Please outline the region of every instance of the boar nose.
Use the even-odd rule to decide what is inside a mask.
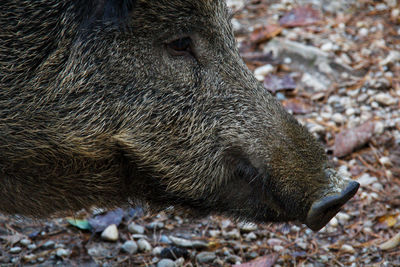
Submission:
[[[354,196],[357,191],[359,187],[359,183],[354,181],[350,181],[346,187],[340,192],[326,196],[314,202],[311,207],[308,213],[306,221],[306,225],[313,231],[317,231],[324,227],[336,214],[345,203]]]

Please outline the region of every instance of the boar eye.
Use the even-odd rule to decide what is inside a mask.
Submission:
[[[176,56],[188,55],[187,54],[193,55],[192,46],[192,41],[190,37],[183,37],[185,38],[180,38],[173,41],[167,44],[168,51],[171,55]]]

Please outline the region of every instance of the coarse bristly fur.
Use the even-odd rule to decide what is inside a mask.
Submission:
[[[214,212],[255,221],[273,221],[304,220],[312,202],[332,187],[332,182],[326,174],[326,159],[323,148],[314,139],[256,80],[241,59],[237,50],[227,8],[222,0],[93,0],[87,1],[18,0],[3,2],[0,11],[0,212],[40,217],[97,206],[112,208],[134,200],[147,202],[154,207],[176,206],[190,209],[200,214]],[[191,39],[191,54],[175,55],[169,52],[167,44],[184,37]]]

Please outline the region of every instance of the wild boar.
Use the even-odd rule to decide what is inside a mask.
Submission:
[[[238,53],[226,4],[219,0],[107,0],[73,1],[41,0],[34,1],[16,0],[2,3],[0,13],[0,212],[40,217],[97,206],[111,208],[133,201],[144,201],[157,208],[171,205],[192,210],[199,214],[217,213],[258,222],[299,220],[315,230],[322,228],[357,191],[357,183],[339,176],[329,165],[323,147],[262,86],[244,64]]]

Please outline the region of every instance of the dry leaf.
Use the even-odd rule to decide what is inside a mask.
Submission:
[[[395,236],[383,243],[378,247],[382,250],[389,250],[396,247],[400,244],[400,233],[397,233]]]
[[[280,77],[275,75],[266,75],[264,82],[264,86],[267,90],[272,92],[274,93],[278,91],[287,90],[293,90],[296,88],[296,84],[292,77],[289,75],[285,75],[284,77]]]
[[[293,9],[285,14],[279,21],[280,25],[284,27],[291,27],[306,26],[311,25],[318,24],[322,22],[322,17],[319,11],[314,9],[310,6],[300,6],[298,7]]]
[[[21,240],[25,238],[26,238],[26,236],[18,233],[11,235],[4,235],[0,236],[0,240],[2,240],[6,241],[6,243],[12,246],[16,243],[17,243]]]
[[[235,267],[273,267],[276,262],[278,258],[278,254],[273,254],[271,255],[265,256],[263,257],[247,263],[236,265],[233,266]]]
[[[362,146],[369,142],[373,135],[375,128],[375,123],[370,121],[355,128],[343,131],[336,135],[333,149],[335,157],[341,157],[345,156],[349,154],[357,148]]]
[[[382,216],[378,219],[379,223],[385,223],[388,227],[392,227],[393,226],[397,223],[397,219],[396,219],[398,215],[399,214],[394,214],[396,215],[386,215]]]
[[[293,112],[293,114],[307,114],[311,112],[312,112],[312,108],[310,104],[307,103],[303,100],[299,98],[293,98],[291,99],[283,100],[282,104],[285,108],[285,109]]]
[[[250,36],[250,41],[256,44],[262,43],[280,34],[283,28],[280,26],[276,24],[268,24],[268,25],[256,28],[252,33]]]

